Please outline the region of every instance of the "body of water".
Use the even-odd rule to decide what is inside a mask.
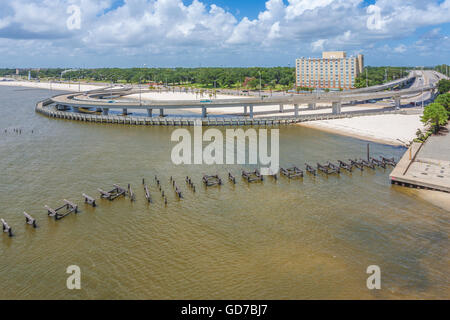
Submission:
[[[389,174],[392,168],[343,173],[339,176],[306,176],[301,180],[267,179],[262,183],[249,184],[240,179],[241,166],[174,166],[171,161],[171,134],[175,128],[96,124],[50,119],[34,113],[35,102],[52,94],[46,90],[0,87],[0,214],[13,228],[16,237],[0,236],[0,299],[331,299],[366,299],[449,298],[449,216],[447,212],[410,196],[408,190],[390,185]],[[280,127],[280,162],[283,167],[341,159],[365,157],[367,142],[295,126]],[[81,194],[85,193],[98,198],[97,187],[109,191],[114,183],[124,186],[131,184],[138,200],[132,203],[128,198],[113,201],[99,200],[97,209],[84,205]],[[57,221],[48,217],[44,206],[57,207],[65,199],[78,203],[81,212]],[[371,265],[379,265],[382,273],[382,290],[371,291],[366,288],[366,268]],[[81,290],[70,291],[66,287],[66,267],[77,264],[81,269]],[[400,158],[406,149],[371,143],[372,154]],[[219,174],[225,182],[221,187],[205,189],[201,183],[203,174]],[[149,183],[154,202],[150,205],[145,201],[142,183],[144,177]],[[178,201],[169,182],[172,175],[186,198]],[[37,218],[39,229],[26,226],[23,211]],[[166,207],[154,180],[156,174],[170,201]],[[195,195],[186,185],[184,179],[188,174],[197,186]],[[236,186],[226,180],[228,170],[238,177]],[[13,128],[22,128],[22,134],[13,133]]]

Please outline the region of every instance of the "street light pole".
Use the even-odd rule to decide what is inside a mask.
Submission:
[[[260,78],[260,82],[259,95],[261,98],[262,84],[262,78],[261,71],[259,71]]]
[[[142,104],[142,91],[141,84],[142,76],[140,76],[139,81],[139,86],[140,92],[139,90],[139,95],[140,107]]]
[[[366,67],[366,87],[368,87],[368,70]]]

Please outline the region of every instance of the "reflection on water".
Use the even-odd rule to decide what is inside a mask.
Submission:
[[[0,105],[0,215],[13,227],[16,237],[10,239],[4,234],[0,240],[0,280],[2,287],[0,298],[34,298],[163,299],[208,298],[242,299],[423,298],[449,298],[449,278],[446,272],[449,265],[449,220],[447,212],[410,196],[402,188],[390,187],[388,176],[391,169],[342,174],[338,177],[310,176],[295,181],[266,179],[265,183],[249,185],[240,179],[235,187],[227,182],[219,188],[205,189],[201,184],[202,174],[220,174],[224,179],[228,170],[238,176],[242,166],[173,166],[170,160],[172,128],[93,124],[48,119],[34,113],[34,104],[38,99],[47,97],[50,92],[41,90],[20,90],[0,87],[2,98]],[[366,142],[299,127],[282,127],[280,131],[280,160],[282,167],[365,156]],[[125,186],[130,182],[138,198],[135,203],[122,199],[111,202],[100,200],[96,209],[82,204],[81,193],[98,196],[97,188],[108,189],[114,182]],[[81,213],[56,222],[46,216],[44,205],[57,206],[64,198],[80,204]],[[75,292],[66,289],[66,267],[73,264],[81,266],[83,290]],[[373,293],[366,288],[366,267],[376,264],[382,269],[382,290]],[[373,144],[373,154],[399,158],[405,149]],[[24,225],[23,210],[38,218],[39,228],[35,230]],[[154,175],[158,175],[170,201],[166,208],[154,182]],[[170,185],[170,176],[174,176],[186,199],[178,201]],[[141,178],[149,182],[154,204],[146,204]],[[197,187],[195,195],[183,182],[186,175],[192,177]],[[23,128],[21,135],[11,133],[11,128]]]

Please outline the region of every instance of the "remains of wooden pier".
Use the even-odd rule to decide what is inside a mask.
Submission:
[[[67,216],[71,213],[78,213],[78,206],[71,202],[65,199],[64,200],[64,205],[56,209],[53,209],[46,205],[45,208],[47,209],[49,218],[50,217],[54,217],[56,219],[54,220],[59,220]]]
[[[341,171],[339,166],[337,166],[334,164],[330,162],[328,162],[327,165],[329,168],[331,173],[335,173],[340,174]]]
[[[370,163],[376,166],[386,169],[386,163],[381,160],[381,161],[374,158],[370,158]]]
[[[26,223],[33,226],[33,228],[37,228],[36,219],[35,219],[27,213],[25,212],[24,211],[24,215],[26,219]]]
[[[315,169],[311,166],[309,164],[305,163],[306,169],[307,172],[315,176],[317,175],[317,173],[316,169]]]
[[[383,162],[387,165],[389,165],[394,167],[398,164],[397,163],[394,158],[390,158],[380,157]]]
[[[234,184],[236,184],[236,178],[230,173],[228,173],[228,175],[229,181],[233,183]]]
[[[222,185],[222,181],[220,177],[217,175],[204,175],[202,180],[206,187],[219,186],[221,186]]]
[[[262,176],[258,170],[256,170],[252,172],[248,172],[244,170],[242,173],[242,177],[247,180],[247,182],[251,183],[256,182],[260,182],[264,181],[264,177]]]
[[[317,163],[317,170],[327,175],[334,174],[340,174],[340,168],[330,163],[325,164],[327,165],[322,165],[319,163]]]
[[[349,159],[351,166],[359,169],[362,171],[364,171],[364,165],[359,162],[356,160]]]
[[[93,198],[83,193],[82,196],[84,197],[85,201],[85,203],[91,205],[92,207],[96,207],[96,200]]]
[[[349,171],[347,172],[352,172],[353,170],[353,165],[351,163],[349,164],[343,161],[339,160],[338,161],[340,170],[341,169],[343,169]]]
[[[363,159],[359,159],[361,160],[357,161],[360,166],[372,169],[373,170],[375,170],[375,165],[372,163]]]
[[[114,189],[110,190],[112,191],[107,192],[101,189],[98,189],[101,195],[101,198],[110,200],[111,202],[119,197],[123,196],[125,197],[127,193],[127,190],[123,188],[118,185],[114,184]]]
[[[2,223],[2,229],[4,233],[8,233],[9,237],[13,237],[12,229],[7,223],[4,219],[0,219],[0,220]]]
[[[304,176],[304,172],[300,169],[294,166],[294,167],[286,169],[282,168],[280,170],[281,174],[290,179],[294,179],[296,178],[303,177]]]
[[[144,185],[144,190],[146,199],[148,203],[152,203],[152,200],[150,192],[148,186],[145,184]],[[145,180],[144,182],[145,183]]]
[[[131,185],[132,184],[128,184],[128,195],[130,198],[130,199],[132,202],[136,200],[135,197],[135,196],[132,190]]]
[[[172,183],[175,193],[178,198],[178,199],[182,199],[183,198],[181,190],[179,189],[177,184],[176,184],[175,180],[172,179]],[[164,194],[163,192],[163,197],[165,197]]]
[[[196,188],[194,183],[193,183],[191,178],[188,175],[186,178],[186,182],[190,188],[194,193],[196,192]]]

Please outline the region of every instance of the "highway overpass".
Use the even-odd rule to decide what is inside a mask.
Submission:
[[[221,108],[231,108],[240,107],[244,108],[244,114],[251,118],[260,106],[280,106],[281,113],[286,105],[294,106],[294,117],[299,116],[299,105],[308,105],[310,109],[315,109],[318,103],[332,105],[332,114],[341,114],[342,105],[349,103],[354,104],[358,102],[363,103],[367,101],[385,99],[394,99],[396,108],[400,108],[402,99],[418,97],[423,97],[425,93],[431,97],[436,88],[437,81],[442,75],[432,71],[420,72],[411,72],[408,77],[379,86],[344,92],[337,92],[317,94],[304,94],[284,96],[262,97],[252,97],[225,99],[201,100],[140,100],[129,98],[129,96],[154,91],[134,89],[130,87],[107,88],[81,93],[74,93],[58,95],[51,98],[52,105],[56,105],[59,110],[65,110],[70,108],[76,112],[81,108],[93,108],[107,115],[110,110],[122,110],[125,115],[129,109],[147,111],[148,116],[152,118],[154,110],[159,110],[160,116],[164,116],[166,110],[201,109],[203,118],[208,116],[208,109]],[[399,90],[385,90],[401,84],[409,84],[410,88]]]

